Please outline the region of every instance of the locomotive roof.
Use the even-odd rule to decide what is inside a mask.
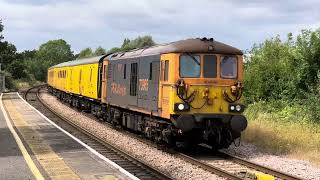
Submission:
[[[61,63],[51,67],[49,69],[53,68],[69,66],[74,66],[84,64],[90,64],[97,63],[105,57],[108,57],[109,60],[113,60],[130,58],[134,57],[143,56],[157,55],[165,53],[211,53],[224,54],[243,55],[242,51],[236,48],[231,46],[212,39],[197,38],[193,39],[182,40],[165,44],[152,46],[147,48],[140,49],[136,49],[131,51],[125,52],[120,52],[99,56],[74,60],[66,62]]]
[[[201,38],[195,38],[197,39],[192,39],[182,40],[166,44],[158,45],[142,49],[136,49],[131,51],[125,52],[120,52],[109,55],[108,58],[110,60],[124,59],[133,57],[154,55],[166,53],[211,53],[224,54],[243,55],[242,51],[236,48],[226,44],[213,40],[212,38],[208,39],[204,38],[200,39]]]
[[[61,63],[53,66],[48,69],[54,68],[70,66],[73,66],[85,64],[92,64],[97,63],[102,59],[105,57],[106,57],[106,55],[103,55],[101,56],[92,57],[88,58],[78,59],[74,60]]]

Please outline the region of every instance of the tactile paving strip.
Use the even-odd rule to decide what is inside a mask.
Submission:
[[[50,146],[46,144],[44,140],[41,138],[40,134],[36,132],[34,128],[38,127],[33,127],[24,120],[21,115],[17,110],[17,109],[13,104],[11,100],[4,100],[5,107],[10,117],[14,124],[33,153],[40,164],[47,173],[51,179],[66,179],[71,180],[80,179],[80,177],[75,174],[69,166],[64,162],[62,158],[53,151]]]

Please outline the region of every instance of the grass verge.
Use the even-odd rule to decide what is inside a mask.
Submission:
[[[278,154],[282,154],[299,159],[308,160],[320,166],[320,125],[311,120],[306,111],[302,109],[303,107],[298,105],[288,106],[283,106],[280,108],[269,108],[272,107],[278,107],[272,104],[264,102],[260,102],[248,106],[248,107],[245,113],[249,121],[247,130],[244,132],[243,139],[245,141],[256,145],[267,152]]]

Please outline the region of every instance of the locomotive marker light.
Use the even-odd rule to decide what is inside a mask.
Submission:
[[[229,104],[229,111],[231,112],[235,112],[240,113],[244,111],[245,107],[243,104]]]
[[[240,105],[236,105],[236,109],[239,113],[241,109],[241,106]]]

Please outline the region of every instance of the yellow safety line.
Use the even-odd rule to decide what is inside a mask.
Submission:
[[[39,133],[37,133],[37,128],[34,124],[33,120],[29,118],[25,119],[20,112],[17,111],[17,107],[22,107],[19,105],[26,105],[22,101],[15,104],[14,100],[5,100],[4,105],[8,111],[8,113],[14,124],[17,127],[21,134],[40,164],[48,174],[51,179],[80,179],[76,173],[65,163],[62,157],[61,157],[52,150],[51,146],[44,141]],[[24,108],[25,111],[28,111],[29,109]]]
[[[28,153],[20,138],[14,129],[12,125],[4,108],[2,100],[3,94],[2,92],[0,98],[1,99],[0,102],[1,109],[5,118],[7,125],[13,136],[24,158],[29,168],[33,174],[36,179],[39,180],[44,180],[44,178],[37,167],[36,166],[33,161],[31,157]]]

